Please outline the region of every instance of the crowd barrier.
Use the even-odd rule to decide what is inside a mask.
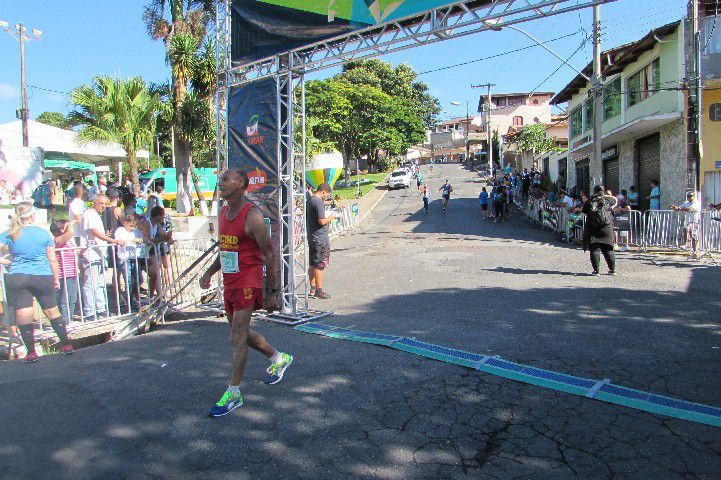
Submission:
[[[721,211],[704,211],[697,213],[670,210],[641,212],[633,210],[614,215],[614,229],[616,233],[616,242],[621,246],[637,247],[646,251],[651,248],[669,250],[692,250],[694,246],[692,240],[696,240],[696,253],[721,253]],[[529,196],[526,200],[517,194],[514,203],[536,223],[557,233],[566,241],[582,240],[586,220],[583,214],[571,213],[565,208],[556,206],[544,200]]]
[[[332,236],[337,236],[358,225],[359,219],[359,208],[358,204],[352,204],[352,205],[340,208],[333,209],[337,216],[336,220],[330,223],[329,234]]]

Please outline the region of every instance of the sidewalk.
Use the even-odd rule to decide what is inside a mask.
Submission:
[[[375,185],[375,188],[363,197],[356,199],[339,200],[337,203],[339,207],[346,207],[354,204],[358,204],[360,215],[360,219],[358,223],[361,223],[372,211],[375,207],[389,191],[384,180]]]

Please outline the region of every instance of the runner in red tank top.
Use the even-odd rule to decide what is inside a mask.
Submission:
[[[228,170],[219,179],[218,185],[220,196],[228,203],[219,212],[219,256],[201,278],[200,283],[202,288],[209,288],[211,277],[220,270],[223,274],[225,306],[226,314],[231,327],[231,341],[234,351],[229,387],[222,397],[208,412],[211,417],[223,416],[244,403],[239,386],[244,372],[249,347],[261,352],[271,360],[266,383],[275,384],[281,380],[286,369],[293,361],[292,355],[280,352],[273,348],[260,333],[249,329],[252,312],[263,306],[263,265],[267,272],[267,293],[276,293],[277,289],[269,288],[277,283],[277,265],[271,242],[262,215],[258,209],[244,198],[248,183],[248,176],[240,170]]]

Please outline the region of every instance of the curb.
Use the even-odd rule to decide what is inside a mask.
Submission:
[[[359,227],[362,223],[372,212],[376,207],[384,198],[390,190],[385,190],[381,195],[365,213],[361,216],[356,224],[342,232],[338,233],[329,237],[332,238],[336,238],[342,236],[351,231]],[[387,175],[385,178],[376,184],[376,186],[379,185],[389,177]]]

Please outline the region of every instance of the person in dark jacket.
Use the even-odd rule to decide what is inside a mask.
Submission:
[[[616,275],[615,256],[613,249],[614,240],[613,219],[611,212],[617,205],[618,201],[614,196],[605,195],[603,186],[597,185],[591,198],[584,204],[582,211],[587,219],[584,230],[583,245],[584,251],[588,250],[590,254],[590,259],[593,270],[591,275],[599,275],[600,254],[602,253],[606,262],[610,275]],[[603,217],[608,221],[602,221]]]

